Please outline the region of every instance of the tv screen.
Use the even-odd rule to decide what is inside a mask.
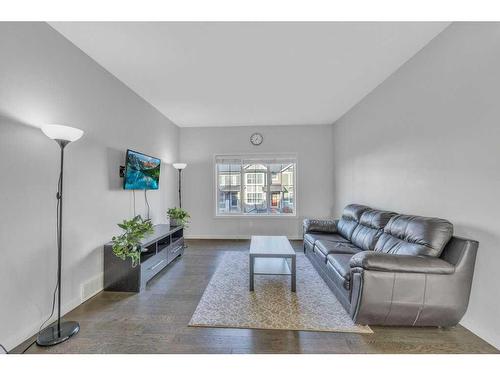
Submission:
[[[126,163],[124,179],[124,189],[137,190],[155,190],[159,188],[159,181],[161,160],[141,153],[130,150],[127,150],[126,159]]]

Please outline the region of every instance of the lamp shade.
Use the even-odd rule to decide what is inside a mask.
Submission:
[[[51,124],[49,125],[45,125],[41,127],[42,132],[48,137],[55,140],[59,140],[72,142],[77,140],[83,136],[83,130],[77,128],[61,125]]]
[[[181,170],[185,168],[186,168],[187,164],[185,163],[173,163],[173,167],[176,169]]]

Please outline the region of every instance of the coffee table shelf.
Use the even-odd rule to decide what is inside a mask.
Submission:
[[[292,274],[291,265],[291,259],[267,258],[254,258],[254,275],[286,275],[288,276]]]

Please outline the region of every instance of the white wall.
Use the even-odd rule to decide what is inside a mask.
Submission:
[[[500,104],[500,23],[455,23],[436,38],[418,54],[334,125],[333,137],[334,155],[335,214],[339,214],[343,206],[353,201],[399,212],[442,217],[454,222],[456,234],[478,240],[480,244],[469,308],[462,324],[500,349],[500,214]]]
[[[331,141],[332,133],[332,126],[271,126],[267,127],[224,127],[202,128],[180,128],[180,159],[189,164],[183,173],[183,207],[189,211],[192,217],[192,221],[185,235],[192,238],[249,238],[252,234],[275,235],[286,235],[292,238],[301,238],[302,232],[301,224],[304,217],[328,217],[331,213],[333,203],[332,198],[332,184],[333,178],[331,165],[332,155]],[[238,154],[263,153],[296,153],[298,158],[297,167],[297,200],[298,216],[294,218],[247,218],[243,217],[215,218],[214,166],[212,161],[215,154]],[[249,137],[253,132],[261,132],[265,141],[259,146],[250,145]]]
[[[46,137],[35,127],[45,123],[61,123],[81,128],[86,132],[83,138],[67,147],[65,166],[63,285],[63,310],[68,311],[101,288],[103,266],[102,245],[119,232],[116,223],[132,216],[132,192],[122,190],[117,168],[123,164],[126,147],[162,158],[164,162],[159,191],[149,192],[153,221],[157,223],[166,221],[164,209],[176,203],[176,172],[168,163],[174,162],[178,154],[178,128],[156,110],[45,23],[0,23],[0,165],[0,294],[1,298],[0,319],[0,342],[10,349],[37,331],[39,326],[49,315],[56,278],[57,252],[56,248],[55,197],[58,173],[59,151],[57,144]],[[143,194],[137,194],[137,212],[145,214]]]

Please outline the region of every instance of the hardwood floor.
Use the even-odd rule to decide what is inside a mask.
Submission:
[[[149,283],[146,290],[140,294],[101,292],[66,315],[65,319],[78,321],[81,326],[80,332],[67,342],[50,348],[30,347],[27,353],[499,353],[496,349],[460,325],[451,329],[371,327],[375,334],[360,334],[316,332],[187,327],[188,323],[224,251],[231,250],[248,251],[249,241],[217,240],[190,240],[184,256],[171,264]],[[20,352],[32,342],[34,337],[16,348],[14,352]],[[293,247],[302,252],[302,241],[293,241]]]

